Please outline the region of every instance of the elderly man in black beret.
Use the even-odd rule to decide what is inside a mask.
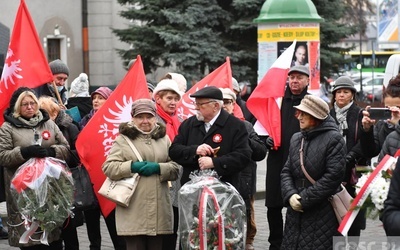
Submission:
[[[220,89],[212,86],[201,89],[190,96],[195,98],[195,103],[197,114],[189,118],[182,123],[179,128],[178,134],[175,138],[169,150],[169,154],[172,160],[183,166],[183,175],[181,179],[182,185],[189,181],[189,174],[195,170],[213,169],[221,176],[221,180],[230,183],[237,188],[239,181],[239,173],[247,164],[251,159],[251,150],[248,141],[248,134],[243,122],[226,111],[222,109],[223,105],[223,95]]]

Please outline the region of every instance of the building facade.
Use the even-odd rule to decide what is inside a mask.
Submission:
[[[48,60],[51,61],[58,58],[66,62],[70,69],[69,83],[81,73],[84,72],[88,74],[91,87],[92,90],[99,86],[116,86],[123,78],[127,72],[123,65],[123,61],[117,53],[117,49],[127,49],[129,45],[121,42],[112,32],[111,28],[124,28],[128,26],[129,21],[120,17],[118,13],[123,7],[115,0],[72,0],[68,1],[62,0],[25,0],[42,44],[43,48]],[[19,1],[4,1],[0,10],[0,55],[5,55],[19,5]],[[6,39],[6,45],[3,44]]]

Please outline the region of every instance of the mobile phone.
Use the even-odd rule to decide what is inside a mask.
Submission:
[[[370,108],[368,111],[370,115],[369,117],[372,119],[377,120],[386,120],[391,118],[391,112],[389,108]]]

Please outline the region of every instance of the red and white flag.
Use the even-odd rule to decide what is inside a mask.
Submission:
[[[115,204],[97,193],[106,178],[102,170],[102,165],[105,161],[115,139],[119,133],[119,125],[123,122],[127,122],[131,120],[131,107],[134,100],[142,98],[150,98],[149,96],[146,79],[141,58],[139,55],[135,62],[124,78],[103,105],[93,116],[88,123],[80,133],[76,142],[76,148],[82,162],[88,171],[101,209],[104,216],[108,216],[111,211],[115,208]]]
[[[220,88],[229,88],[233,91],[232,84],[232,74],[229,57],[227,57],[226,62],[205,77],[194,85],[183,95],[181,99],[177,105],[177,115],[183,120],[184,120],[196,114],[197,111],[195,110],[196,106],[193,103],[195,98],[191,98],[190,95],[203,88],[209,86],[214,86]],[[240,119],[244,119],[243,114],[239,106],[235,103],[234,115]]]
[[[367,180],[351,203],[349,210],[343,219],[339,226],[338,230],[342,235],[346,236],[357,215],[358,215],[359,210],[358,208],[362,207],[365,202],[372,191],[375,182],[379,178],[382,171],[385,171],[391,168],[393,169],[397,161],[396,154],[395,157],[389,155],[385,155],[385,156],[379,163],[372,173],[369,176]]]
[[[274,141],[274,148],[281,146],[281,115],[280,111],[281,105],[281,99],[284,95],[286,83],[291,62],[294,52],[296,41],[294,41],[278,58],[272,65],[270,68],[248,99],[246,104],[251,113],[256,117],[258,122],[265,128]]]
[[[2,98],[0,98],[0,124],[3,124],[3,111],[9,106],[9,102],[12,94],[17,88],[24,86],[34,88],[48,82],[53,81],[53,76],[49,67],[34,24],[24,0],[21,0],[20,3],[15,20],[10,42],[8,49],[4,66],[0,82],[0,93]]]

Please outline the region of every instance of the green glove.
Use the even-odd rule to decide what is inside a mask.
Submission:
[[[160,172],[160,165],[158,163],[154,162],[147,162],[147,164],[140,168],[139,173],[141,175],[146,176],[150,176],[154,174],[159,174]]]
[[[132,162],[131,165],[131,172],[134,173],[139,173],[140,169],[144,166],[145,166],[147,162],[145,161],[141,161],[143,162]]]

